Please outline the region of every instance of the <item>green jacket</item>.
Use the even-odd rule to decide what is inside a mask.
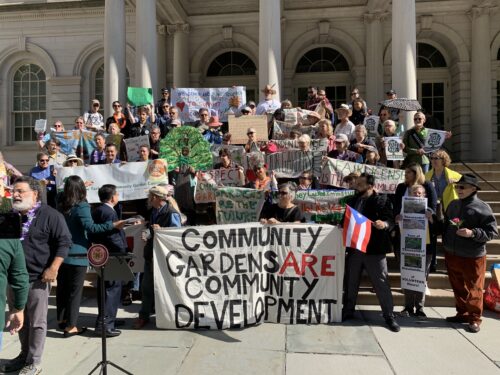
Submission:
[[[64,214],[65,219],[72,237],[73,243],[68,252],[68,257],[65,258],[64,263],[67,264],[79,266],[88,266],[89,264],[86,257],[87,251],[91,244],[88,238],[88,233],[101,233],[113,230],[113,223],[110,221],[100,224],[94,223],[91,215],[90,206],[86,201],[73,206],[69,214]]]
[[[14,239],[0,239],[0,311],[3,311],[0,315],[0,327],[5,327],[5,313],[4,315],[6,300],[6,291],[7,283],[11,286],[13,293],[13,307],[18,310],[24,309],[27,301],[29,288],[29,279],[22,245],[20,240]]]
[[[402,165],[406,166],[413,162],[417,163],[421,165],[429,164],[429,158],[424,154],[420,155],[416,152],[421,148],[421,144],[425,144],[425,140],[428,135],[428,131],[425,127],[418,133],[413,127],[404,133],[403,138],[403,142],[405,146],[404,150],[403,150],[406,156]],[[414,134],[417,136],[421,143],[420,145],[412,135]]]

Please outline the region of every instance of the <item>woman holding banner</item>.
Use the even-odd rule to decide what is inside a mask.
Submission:
[[[279,186],[278,191],[278,203],[273,204],[263,209],[260,218],[260,222],[263,224],[298,223],[305,222],[303,214],[299,207],[292,203],[295,198],[295,191],[291,183],[284,183]]]

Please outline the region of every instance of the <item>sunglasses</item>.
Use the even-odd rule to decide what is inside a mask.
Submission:
[[[255,132],[248,132],[247,135],[255,134]]]
[[[283,196],[284,196],[288,194],[289,193],[284,191],[280,191],[279,190],[278,195]]]
[[[310,178],[305,176],[300,176],[299,179],[310,180]]]
[[[421,117],[417,118],[414,118],[414,121],[421,121],[422,120],[423,122],[423,118],[419,118]]]
[[[122,106],[118,104],[116,104],[112,106],[114,107],[112,108],[118,108]]]
[[[40,159],[39,162],[49,162],[49,159]]]
[[[455,185],[455,189],[460,190],[465,190],[470,188],[470,186],[464,185]]]
[[[60,128],[63,126],[61,125],[54,125],[55,128]]]

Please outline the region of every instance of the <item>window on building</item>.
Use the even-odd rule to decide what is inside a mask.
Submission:
[[[429,44],[423,43],[417,43],[417,57],[418,55],[417,64],[417,68],[438,68],[447,66],[446,61],[444,57],[438,49]]]
[[[100,101],[101,105],[99,112],[104,116],[104,110],[103,106],[104,100],[104,64],[102,64],[97,70],[95,74],[94,83],[94,96],[90,99],[97,99]],[[130,78],[129,73],[127,68],[126,70],[126,87],[130,86]]]
[[[339,105],[347,103],[347,86],[341,85],[339,86],[322,86],[317,89],[324,89],[327,97],[331,104],[333,109],[341,107]],[[297,105],[303,109],[308,98],[308,87],[299,87],[297,90]]]
[[[45,73],[40,66],[33,64],[23,64],[15,73],[13,79],[13,93],[12,122],[14,125],[14,138],[15,142],[32,141],[36,139],[36,135],[34,131],[34,124],[37,119],[46,119],[46,77]]]
[[[223,53],[215,58],[209,66],[207,73],[207,77],[228,76],[255,75],[256,71],[256,67],[253,61],[246,55],[242,53],[230,51]]]
[[[426,114],[432,115],[432,121],[438,122],[432,126],[438,129],[443,127],[445,123],[445,82],[428,82],[421,84],[421,104]]]
[[[342,54],[333,48],[322,47],[313,49],[304,54],[297,64],[296,73],[328,72],[343,71],[348,71],[349,67],[348,62]]]

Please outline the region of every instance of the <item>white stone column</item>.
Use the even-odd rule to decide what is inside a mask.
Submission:
[[[259,0],[259,64],[258,68],[259,76],[259,91],[267,84],[273,85],[277,93],[274,98],[280,101],[280,97],[282,70],[281,47],[281,27],[280,4],[280,0]],[[260,92],[261,99],[263,99],[263,93]]]
[[[136,2],[136,70],[135,85],[138,87],[149,87],[153,88],[153,95],[158,95],[157,78],[157,42],[156,19],[156,0],[142,0]]]
[[[416,55],[416,21],[415,0],[398,0],[392,2],[392,87],[396,92],[398,97],[413,99],[417,99]],[[402,112],[400,119],[406,128],[413,127],[413,112]]]
[[[178,88],[189,86],[189,68],[190,64],[189,53],[189,24],[176,24],[167,26],[167,31],[169,35],[173,35],[173,85]]]
[[[378,107],[378,103],[385,98],[383,84],[383,56],[384,48],[383,41],[382,22],[387,14],[380,12],[374,13],[366,13],[363,18],[366,26],[365,30],[366,34],[366,91],[365,100],[369,108],[376,110]]]
[[[492,103],[491,81],[490,30],[490,7],[473,7],[471,11],[472,19],[471,84],[471,123],[472,131],[471,144],[473,159],[476,161],[491,161],[493,157],[492,150]]]
[[[104,103],[100,104],[103,106],[105,117],[109,117],[112,112],[112,102],[118,100],[124,105],[126,100],[126,62],[125,53],[126,49],[125,8],[125,4],[124,0],[106,0],[105,5],[104,38]]]

